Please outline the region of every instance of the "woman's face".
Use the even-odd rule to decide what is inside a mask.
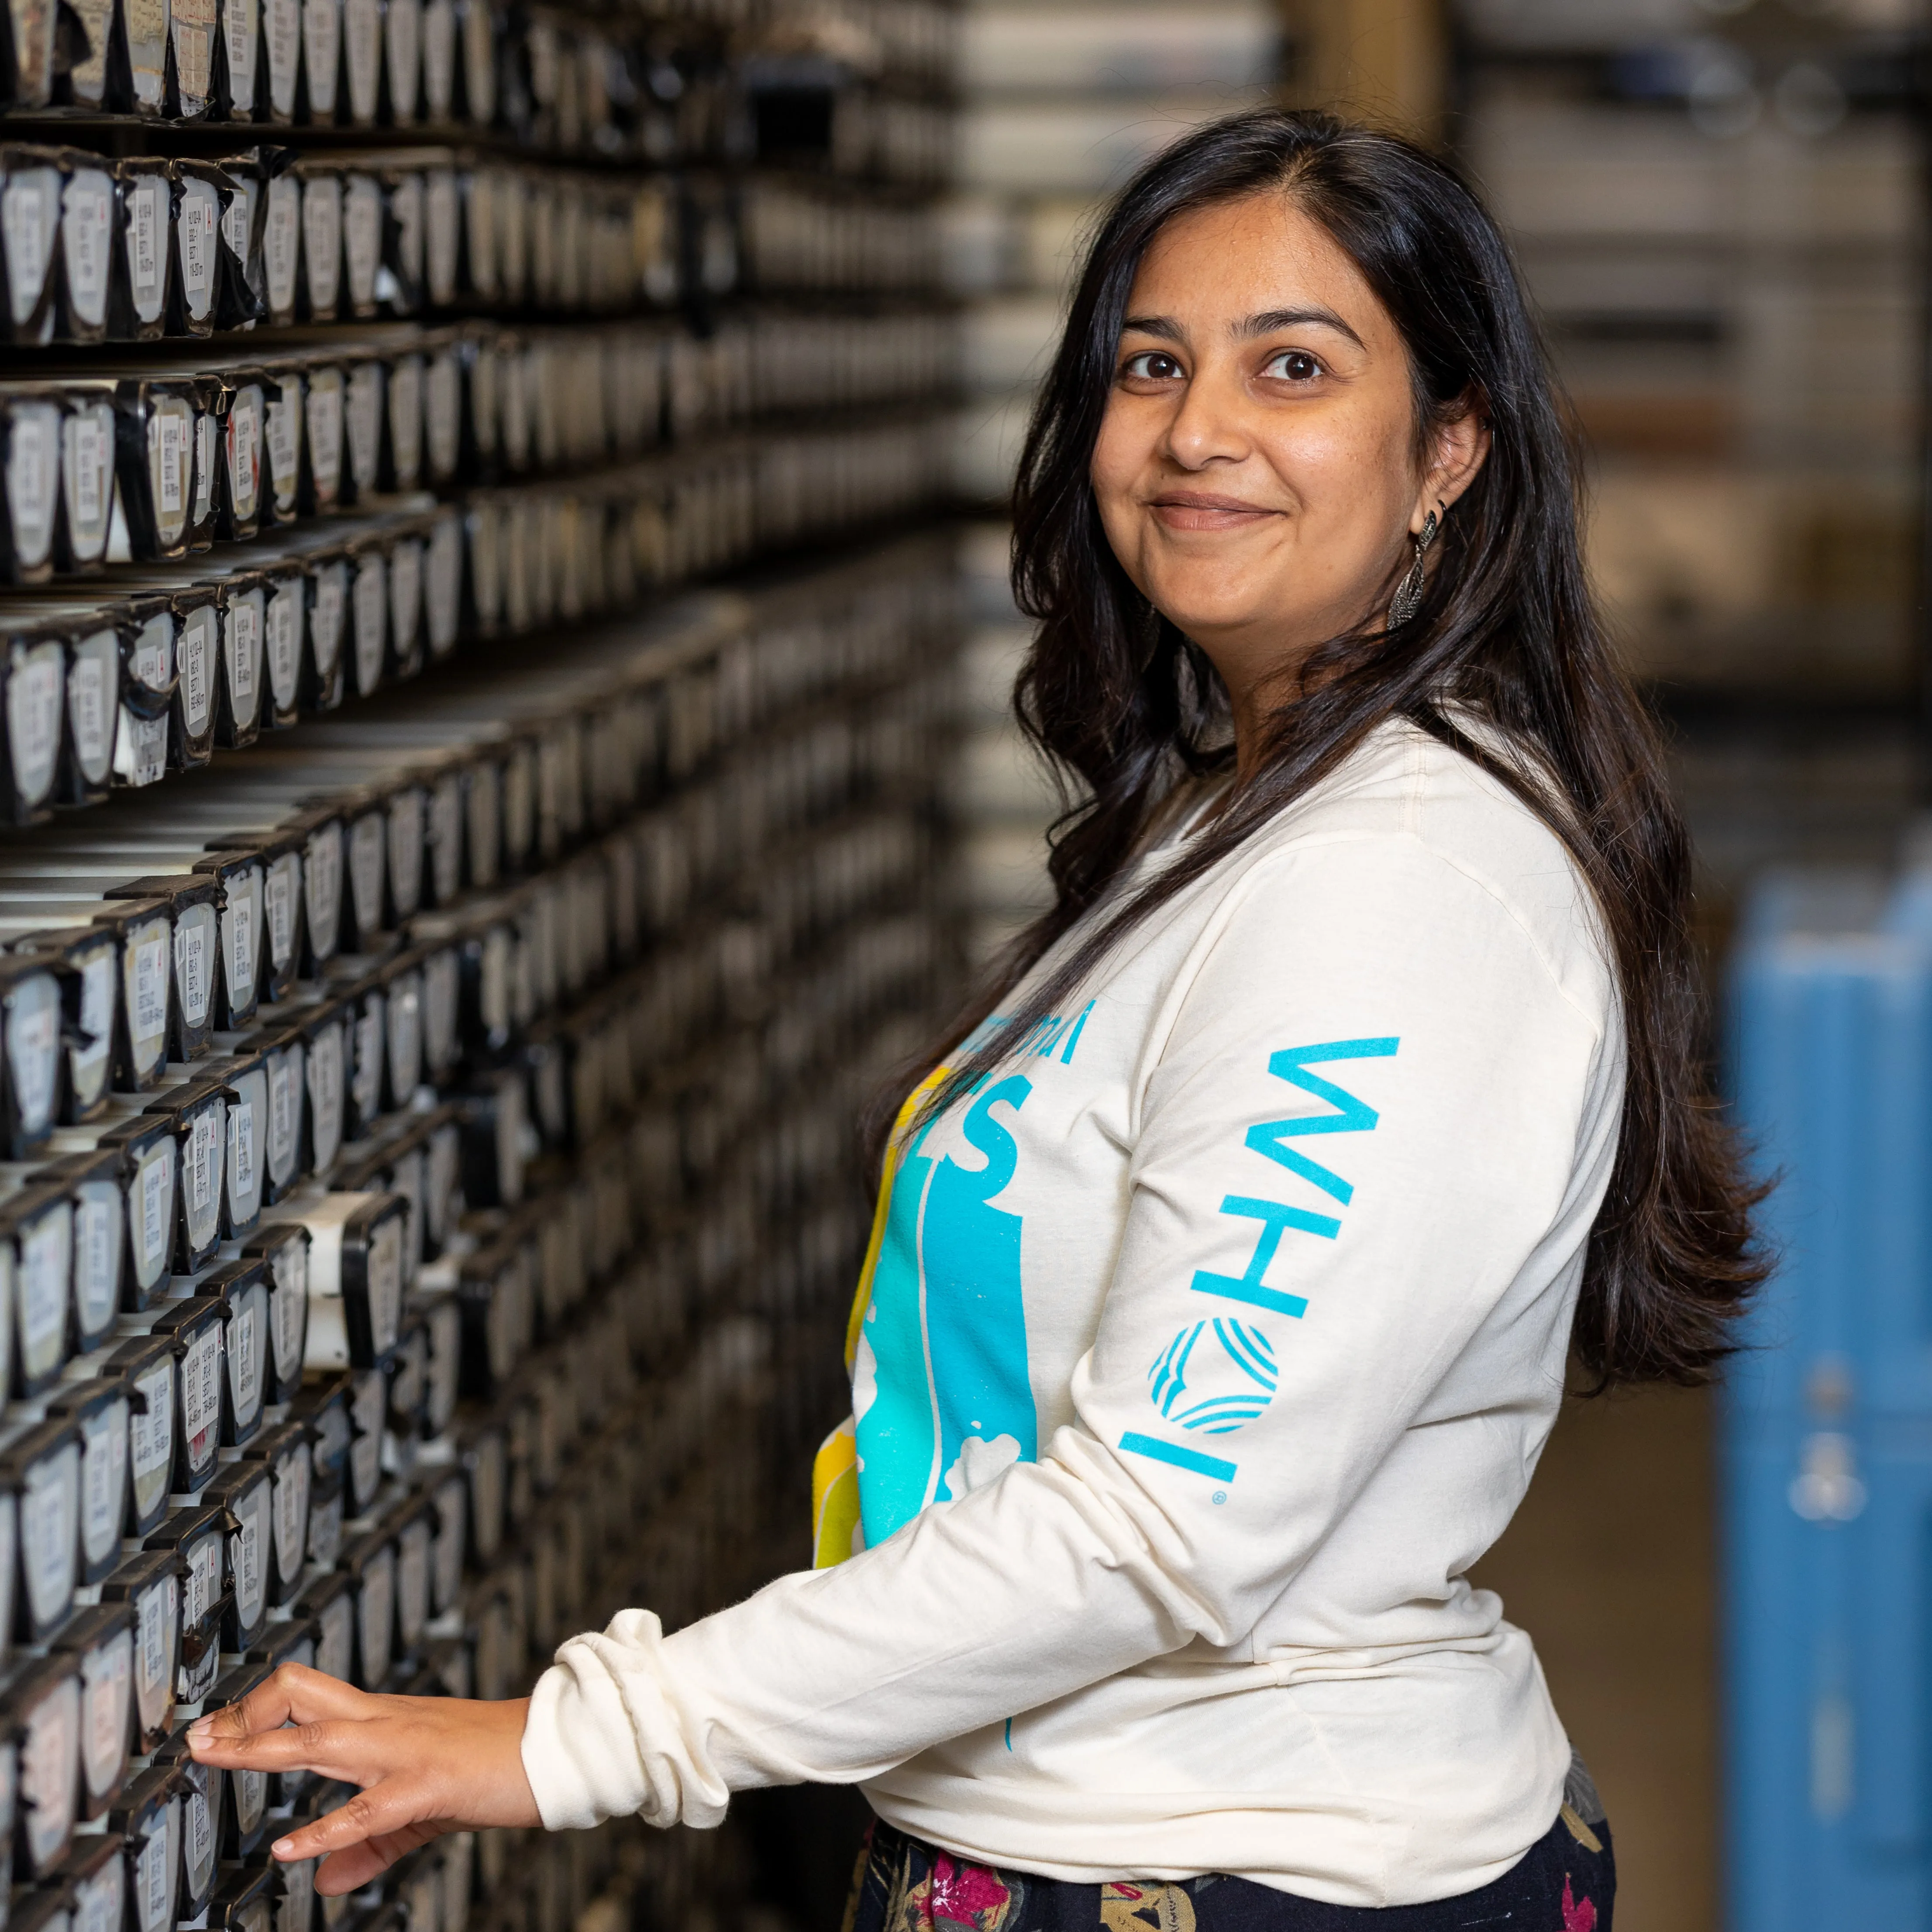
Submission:
[[[1443,515],[1479,468],[1488,441],[1475,413],[1436,431],[1420,462],[1408,359],[1396,326],[1346,253],[1285,194],[1271,191],[1176,218],[1149,247],[1133,285],[1116,354],[1114,386],[1092,460],[1091,477],[1109,543],[1136,586],[1216,663],[1234,698],[1238,729],[1252,719],[1258,686],[1294,669],[1311,647],[1379,618],[1429,511]]]

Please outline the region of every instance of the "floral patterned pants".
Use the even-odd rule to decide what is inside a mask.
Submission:
[[[1574,1763],[1562,1810],[1548,1832],[1506,1874],[1479,1890],[1435,1903],[1378,1909],[1346,1907],[1312,1900],[1245,1880],[1212,1875],[1172,1882],[1123,1880],[1097,1885],[1069,1882],[966,1862],[881,1822],[874,1824],[860,1861],[844,1932],[1612,1932],[1616,1880],[1610,1830],[1594,1786],[1580,1759]]]

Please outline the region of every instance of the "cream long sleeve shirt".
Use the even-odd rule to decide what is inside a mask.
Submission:
[[[796,1780],[857,1781],[884,1818],[974,1860],[1077,1881],[1224,1873],[1352,1906],[1419,1903],[1474,1889],[1505,1871],[1554,1820],[1570,1754],[1529,1641],[1466,1576],[1518,1507],[1556,1414],[1586,1244],[1613,1162],[1624,1072],[1618,1004],[1592,903],[1560,842],[1498,783],[1412,727],[1386,726],[1331,778],[1135,932],[1060,1017],[898,1150],[866,1283],[852,1382],[858,1514],[849,1560],[794,1575],[668,1637],[643,1610],[564,1644],[533,1696],[523,1756],[544,1820],[554,1828],[635,1812],[656,1822],[716,1823],[732,1790]]]

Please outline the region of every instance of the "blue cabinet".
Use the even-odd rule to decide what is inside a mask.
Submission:
[[[1746,1350],[1729,1369],[1722,1398],[1729,1925],[1736,1932],[1932,1932],[1932,876],[1886,890],[1842,875],[1769,880],[1746,915],[1733,967],[1730,1017],[1730,1071],[1739,1118],[1761,1174],[1778,1182],[1761,1214],[1778,1269],[1748,1322]]]

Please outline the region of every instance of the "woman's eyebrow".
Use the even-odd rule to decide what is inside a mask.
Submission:
[[[1270,334],[1281,329],[1312,325],[1328,328],[1340,334],[1360,349],[1366,349],[1360,337],[1348,324],[1332,310],[1322,308],[1277,309],[1250,316],[1237,326],[1238,335],[1250,338]]]
[[[1178,321],[1163,316],[1126,316],[1120,325],[1122,332],[1137,332],[1178,342],[1184,340],[1184,332]]]

